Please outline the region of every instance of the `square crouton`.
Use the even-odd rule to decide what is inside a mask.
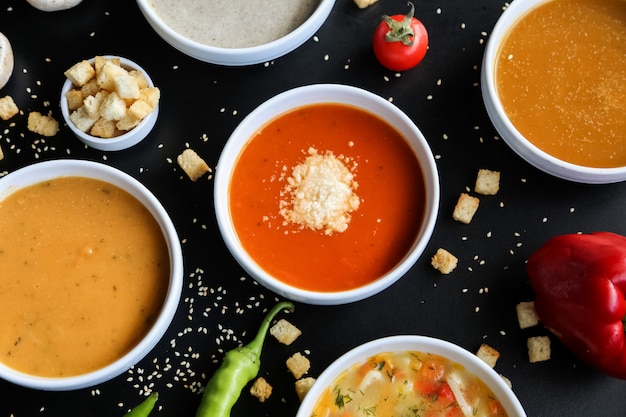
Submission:
[[[70,120],[77,128],[83,132],[88,132],[93,126],[96,123],[97,119],[90,117],[84,105],[73,111],[70,115]]]
[[[258,377],[253,384],[250,389],[250,393],[257,398],[260,402],[264,402],[266,400],[271,396],[272,390],[272,386],[262,377]]]
[[[67,91],[65,95],[67,102],[69,111],[71,112],[77,109],[83,105],[84,96],[80,89],[72,89]]]
[[[551,349],[550,340],[548,336],[536,336],[528,338],[527,343],[528,353],[529,357],[529,361],[532,363],[549,360],[551,356]]]
[[[94,95],[100,91],[101,91],[100,87],[97,82],[96,78],[93,78],[86,83],[81,87],[79,91],[82,93],[83,97],[88,97],[86,96]]]
[[[132,69],[128,71],[130,76],[135,79],[136,82],[139,89],[149,88],[149,84],[148,81],[144,75],[141,71],[134,69]]]
[[[137,79],[133,77],[127,72],[121,74],[113,79],[114,90],[116,91],[121,98],[128,99],[136,99],[140,97],[140,89],[137,82]]]
[[[355,4],[360,8],[365,8],[377,2],[379,0],[354,0]]]
[[[500,352],[488,345],[483,343],[480,346],[476,354],[476,356],[492,368],[495,368],[496,363],[500,356]]]
[[[154,110],[156,108],[159,102],[160,98],[160,89],[157,87],[147,87],[140,90],[140,96],[138,100],[144,101],[150,105]]]
[[[516,309],[518,321],[520,329],[524,329],[538,325],[539,319],[534,307],[534,303],[532,300],[527,302],[521,302],[516,305]]]
[[[74,86],[81,87],[94,77],[96,74],[96,72],[92,65],[86,60],[82,60],[74,65],[64,72],[64,75],[72,82]]]
[[[126,103],[123,98],[118,95],[115,91],[113,91],[106,95],[102,101],[100,108],[100,116],[106,119],[111,120],[119,120],[126,116],[127,110]]]
[[[43,136],[50,137],[56,135],[59,129],[59,125],[58,121],[51,116],[44,115],[38,112],[31,112],[28,117],[27,128],[31,131],[35,133]]]
[[[98,84],[100,88],[111,92],[115,91],[115,80],[117,77],[128,76],[128,71],[112,61],[106,60],[103,65],[101,69],[96,73],[96,79]]]
[[[187,148],[177,157],[177,161],[179,165],[185,172],[188,176],[194,182],[206,173],[210,171],[208,164],[193,150],[189,148]]]
[[[142,120],[151,113],[155,109],[145,101],[141,100],[136,100],[128,107],[128,111],[129,115],[140,120]]]
[[[448,274],[452,272],[456,267],[458,263],[458,258],[443,248],[439,248],[431,259],[431,264],[434,268],[438,270],[443,274]]]
[[[5,121],[8,120],[14,116],[19,112],[19,109],[11,96],[8,95],[0,99],[0,118]]]
[[[304,375],[307,373],[310,368],[310,363],[309,359],[302,355],[302,354],[298,352],[289,357],[286,361],[286,365],[288,369],[293,375],[296,379],[300,379]]]
[[[279,319],[270,329],[270,334],[276,338],[280,343],[287,345],[291,344],[302,334],[300,330],[295,326],[285,319]]]
[[[315,383],[316,379],[312,377],[306,377],[301,379],[300,379],[295,382],[295,389],[298,397],[300,401],[302,401],[313,385]]]
[[[486,169],[479,169],[477,176],[474,191],[479,194],[486,195],[495,195],[499,191],[500,175],[500,171],[494,171]]]
[[[125,132],[117,128],[117,123],[113,120],[109,120],[101,117],[93,125],[90,130],[90,135],[102,138],[111,138],[119,136]]]
[[[470,195],[466,193],[461,193],[458,200],[453,212],[453,219],[462,223],[469,224],[472,220],[472,219],[478,208],[480,200],[476,197]]]

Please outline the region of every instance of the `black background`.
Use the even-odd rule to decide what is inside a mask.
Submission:
[[[152,389],[160,394],[157,416],[193,416],[200,399],[198,392],[223,356],[223,352],[251,339],[267,309],[274,305],[277,297],[249,279],[229,254],[221,239],[214,218],[211,176],[192,183],[176,165],[175,158],[187,145],[194,149],[214,168],[226,139],[243,117],[268,98],[295,86],[327,82],[357,85],[389,99],[410,116],[426,136],[437,159],[441,188],[440,213],[434,235],[424,254],[404,278],[382,293],[357,303],[340,306],[313,306],[298,304],[288,319],[304,332],[292,346],[279,345],[271,336],[265,343],[261,373],[275,388],[271,398],[262,405],[245,390],[231,415],[294,416],[299,403],[294,388],[294,377],[285,369],[285,359],[299,350],[313,362],[309,375],[316,376],[337,357],[358,344],[387,335],[415,334],[439,337],[475,351],[483,341],[502,352],[495,369],[509,378],[528,416],[619,416],[626,407],[625,382],[601,375],[580,363],[553,338],[551,361],[529,364],[525,339],[549,333],[541,327],[519,330],[514,305],[535,297],[523,271],[526,257],[548,238],[556,234],[605,230],[626,233],[623,217],[626,184],[592,186],[566,182],[540,172],[517,157],[497,135],[485,112],[480,91],[480,66],[488,35],[507,4],[501,0],[458,0],[414,1],[417,16],[428,27],[431,47],[421,65],[400,75],[384,69],[376,62],[371,49],[371,35],[382,14],[406,13],[405,0],[383,0],[362,11],[349,0],[338,0],[327,22],[317,34],[294,52],[268,63],[238,68],[221,67],[193,60],[172,48],[154,33],[131,0],[86,0],[74,9],[52,13],[39,12],[22,0],[5,0],[0,8],[0,29],[11,41],[15,55],[15,71],[0,95],[11,94],[23,113],[6,122],[0,121],[0,145],[6,154],[0,165],[0,175],[39,161],[61,158],[79,158],[104,162],[131,174],[153,191],[171,215],[182,240],[186,281],[179,310],[166,336],[144,360],[114,380],[92,388],[70,392],[47,392],[25,389],[0,380],[0,416],[120,416]],[[25,129],[28,111],[51,112],[61,122],[58,102],[64,71],[79,60],[103,54],[123,55],[143,66],[163,93],[158,123],[144,142],[128,150],[108,153],[85,148],[64,125],[54,138],[42,138]],[[501,189],[497,196],[482,196],[479,210],[469,226],[454,221],[450,215],[460,192],[471,190],[480,167],[502,171]],[[446,277],[431,268],[429,258],[441,246],[459,256],[459,267]]]

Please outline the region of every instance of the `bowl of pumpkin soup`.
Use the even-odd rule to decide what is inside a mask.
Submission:
[[[328,417],[355,416],[365,414],[387,415],[518,417],[525,417],[526,413],[514,393],[501,376],[474,354],[459,346],[443,340],[429,337],[412,335],[399,335],[374,340],[354,348],[333,362],[322,372],[304,398],[295,417],[323,416]]]
[[[263,63],[280,57],[294,50],[310,39],[324,23],[332,10],[336,0],[268,0],[252,2],[243,0],[136,0],[139,8],[146,20],[159,36],[173,47],[191,57],[209,63],[228,66],[242,66]]]
[[[95,385],[118,376],[140,361],[161,339],[175,314],[181,294],[183,277],[181,248],[176,231],[166,211],[154,195],[138,181],[126,173],[102,163],[70,159],[41,162],[17,170],[0,179],[0,311],[3,319],[0,323],[0,378],[25,387],[46,390],[73,390]]]
[[[439,186],[437,169],[426,139],[408,116],[385,99],[359,88],[335,84],[319,84],[292,89],[275,96],[251,112],[232,133],[221,154],[216,169],[214,199],[218,226],[227,247],[244,270],[260,283],[277,293],[294,301],[323,305],[342,304],[357,301],[381,292],[402,277],[420,257],[431,236],[438,212]]]
[[[596,184],[626,181],[626,120],[623,116],[626,110],[626,57],[623,46],[626,41],[626,3],[620,0],[516,0],[507,7],[493,29],[485,51],[482,70],[482,92],[488,114],[503,140],[520,156],[534,166],[554,176],[576,182]]]

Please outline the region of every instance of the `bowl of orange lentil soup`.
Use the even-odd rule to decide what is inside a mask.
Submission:
[[[183,264],[180,243],[175,229],[165,209],[147,188],[128,174],[104,164],[89,161],[68,159],[40,162],[17,170],[0,179],[0,312],[2,318],[0,325],[0,378],[22,386],[44,390],[72,390],[92,386],[120,375],[146,356],[163,336],[175,314],[182,290]]]
[[[459,346],[443,340],[424,336],[410,335],[397,335],[374,340],[354,348],[337,359],[322,372],[304,398],[295,417],[347,417],[363,415],[397,416],[401,415],[463,417],[525,417],[526,414],[512,389],[499,374],[474,354]]]
[[[430,240],[438,212],[439,198],[438,174],[433,156],[425,138],[409,117],[388,101],[364,89],[338,84],[321,84],[300,87],[281,93],[262,104],[249,114],[233,132],[220,155],[215,176],[214,199],[218,226],[227,247],[244,270],[260,283],[278,294],[295,301],[321,305],[342,304],[361,300],[384,290],[403,276],[415,263]]]
[[[626,3],[621,0],[516,0],[507,7],[492,31],[484,56],[482,72],[482,92],[488,114],[501,137],[515,152],[532,165],[554,176],[576,182],[601,184],[626,180],[626,59],[623,46],[626,42]]]

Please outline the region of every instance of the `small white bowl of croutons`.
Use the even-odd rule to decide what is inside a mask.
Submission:
[[[137,64],[125,58],[107,55],[77,62],[64,72],[66,79],[61,92],[60,106],[64,120],[75,136],[88,146],[102,151],[116,151],[126,149],[137,144],[147,136],[156,123],[159,109],[160,92],[146,72]]]

